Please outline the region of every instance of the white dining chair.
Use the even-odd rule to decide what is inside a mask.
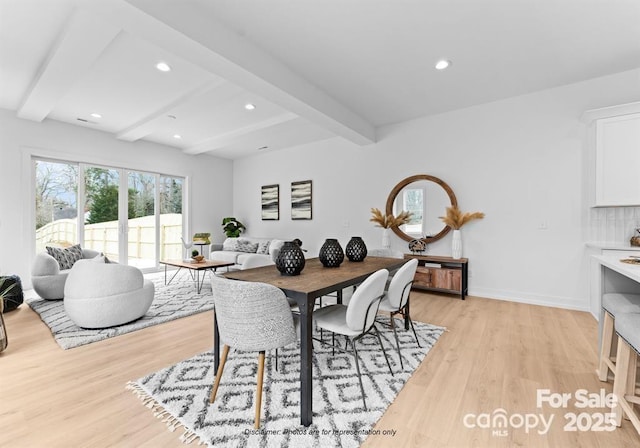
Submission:
[[[344,335],[351,344],[365,411],[367,408],[360,369],[356,344],[360,339],[367,335],[375,335],[379,343],[392,376],[393,372],[380,337],[379,332],[375,324],[375,319],[380,302],[384,294],[384,287],[389,274],[388,270],[381,269],[369,276],[356,290],[347,306],[339,304],[324,307],[314,312],[313,317],[317,327],[331,332],[335,334]],[[346,353],[346,345],[344,350],[335,344],[335,337],[331,346]]]
[[[410,325],[417,343],[420,348],[420,343],[416,333],[415,328],[409,314],[409,299],[411,288],[417,267],[418,263],[418,259],[411,259],[404,264],[396,273],[392,278],[379,307],[379,312],[389,313],[390,323],[394,333],[397,351],[400,362],[401,369],[404,369],[402,356],[400,350],[400,344],[395,323],[395,316],[399,315],[405,319]]]

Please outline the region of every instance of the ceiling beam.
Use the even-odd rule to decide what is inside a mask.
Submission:
[[[375,128],[364,119],[263,51],[250,41],[221,23],[199,4],[191,2],[162,2],[143,0],[115,0],[109,1],[77,0],[84,7],[106,16],[125,30],[191,62],[298,115],[359,145],[375,143]]]
[[[261,130],[267,128],[298,119],[299,117],[293,113],[285,113],[241,128],[235,129],[232,131],[209,138],[189,148],[184,149],[182,152],[193,155],[211,151],[228,145],[238,138]]]
[[[157,130],[158,127],[157,120],[164,119],[168,113],[211,90],[216,88],[223,84],[227,84],[227,82],[218,78],[217,81],[211,81],[195,88],[183,95],[179,97],[145,117],[129,127],[117,133],[116,137],[121,140],[128,141],[134,141],[143,138]]]
[[[76,9],[72,15],[70,21],[57,40],[41,67],[17,112],[18,117],[40,122],[54,109],[57,103],[68,91],[86,72],[105,49],[122,30],[86,11]]]

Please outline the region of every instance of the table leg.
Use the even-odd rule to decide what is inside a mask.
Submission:
[[[300,337],[301,345],[300,352],[301,364],[300,375],[300,421],[303,426],[307,427],[312,424],[313,417],[312,404],[312,320],[312,315],[315,298],[300,297],[296,298],[300,311]]]
[[[405,306],[405,312],[404,325],[405,331],[408,331],[409,329],[410,308],[410,299],[407,299],[407,302]]]
[[[179,272],[181,271],[182,267],[178,267],[177,271],[175,273],[167,283],[166,280],[166,264],[165,267],[165,283],[166,285],[170,284]]]

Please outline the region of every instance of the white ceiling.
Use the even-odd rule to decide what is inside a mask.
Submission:
[[[49,118],[108,132],[125,141],[147,140],[171,146],[190,154],[206,153],[232,159],[256,154],[262,146],[268,151],[337,136],[361,145],[373,144],[379,126],[474,105],[640,67],[640,0],[87,0],[0,0],[0,107],[16,111],[18,117],[38,121]],[[433,66],[440,57],[454,62],[446,71],[436,71]],[[172,71],[164,74],[153,67],[159,61],[170,63]],[[247,102],[258,106],[251,112],[243,108]],[[103,118],[91,118],[93,111]]]

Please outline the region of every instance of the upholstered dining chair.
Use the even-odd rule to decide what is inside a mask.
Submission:
[[[616,371],[616,364],[613,357],[614,351],[614,343],[618,341],[614,337],[617,315],[627,313],[640,313],[640,294],[626,293],[605,293],[602,297],[603,321],[600,345],[600,350],[599,365],[597,373],[600,381],[607,382],[609,378],[609,371],[613,374],[615,379]]]
[[[367,335],[372,335],[371,332],[375,333],[390,371],[394,375],[375,323],[375,319],[380,301],[383,297],[385,284],[389,274],[388,270],[381,269],[368,277],[356,290],[347,306],[339,304],[324,307],[314,312],[313,317],[317,327],[332,332],[334,336],[337,334],[346,336],[352,347],[355,364],[363,400],[364,409],[367,410],[365,395],[359,364],[356,342]],[[334,337],[333,348],[345,352],[347,350],[336,346]]]
[[[259,428],[260,422],[265,353],[266,351],[280,348],[295,342],[297,338],[292,315],[284,293],[274,286],[262,283],[231,280],[223,277],[214,276],[212,279],[213,297],[220,341],[223,345],[220,362],[210,397],[210,403],[214,402],[220,384],[230,347],[242,351],[258,352],[257,386],[255,400],[255,429]]]
[[[640,313],[621,313],[616,316],[615,329],[618,337],[616,359],[616,367],[613,390],[616,400],[613,405],[613,415],[616,426],[621,426],[623,416],[629,419],[636,430],[640,435],[640,416],[637,412],[637,407],[640,403],[640,396],[636,387],[638,355],[640,351]]]
[[[395,323],[395,316],[399,314],[409,323],[414,334],[414,336],[419,347],[420,345],[414,326],[409,314],[409,296],[418,263],[418,259],[411,259],[402,266],[392,278],[379,307],[379,312],[389,313],[390,317],[390,324],[393,330],[396,343],[397,351],[400,362],[401,369],[404,369],[403,362],[400,350],[400,345]]]

